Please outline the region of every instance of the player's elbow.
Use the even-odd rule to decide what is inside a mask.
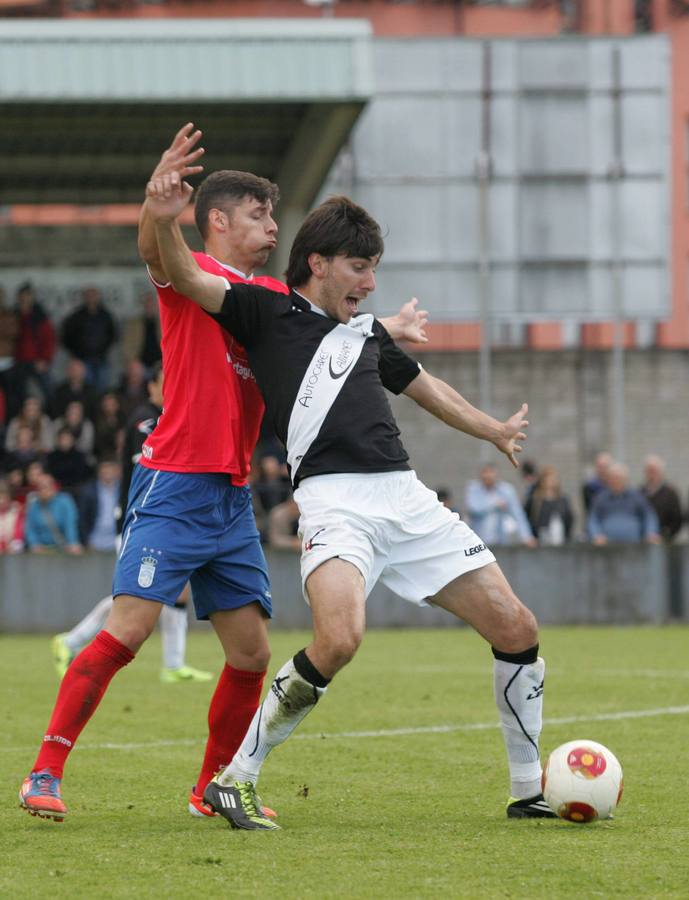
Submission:
[[[160,265],[160,256],[157,249],[157,245],[153,246],[148,242],[140,238],[138,241],[138,253],[143,262],[149,267],[155,267]]]

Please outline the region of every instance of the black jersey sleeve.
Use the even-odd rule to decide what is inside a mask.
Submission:
[[[220,313],[209,313],[217,322],[243,345],[248,348],[252,346],[269,321],[273,319],[277,311],[282,308],[286,299],[285,295],[260,286],[233,283],[227,291]]]
[[[420,371],[420,365],[397,346],[384,327],[376,320],[374,324],[374,331],[380,346],[379,370],[384,387],[395,394],[400,394],[416,378]]]

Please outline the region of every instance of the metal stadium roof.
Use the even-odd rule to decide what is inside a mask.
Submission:
[[[192,121],[203,130],[207,172],[219,168],[247,169],[279,182],[285,207],[308,208],[332,162],[373,90],[370,25],[358,20],[74,20],[39,21],[5,20],[0,33],[0,114],[2,122],[0,203],[100,203],[137,201],[161,151],[182,123]]]

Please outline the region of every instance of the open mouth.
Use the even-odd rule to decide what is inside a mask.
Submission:
[[[359,303],[361,302],[361,298],[356,297],[352,295],[348,295],[345,299],[346,305],[349,312],[352,316],[357,314],[358,312]]]

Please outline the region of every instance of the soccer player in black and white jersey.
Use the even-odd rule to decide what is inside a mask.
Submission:
[[[300,517],[302,584],[313,618],[314,640],[280,668],[232,763],[207,786],[203,799],[236,828],[268,830],[279,827],[262,814],[254,787],[268,753],[289,736],[325,692],[330,681],[354,656],[364,633],[366,597],[378,579],[412,603],[438,605],[469,623],[491,644],[494,660],[494,689],[508,756],[511,786],[507,815],[514,818],[553,817],[541,796],[538,742],[542,723],[544,661],[539,657],[536,619],[514,594],[488,547],[420,481],[411,470],[384,389],[405,394],[451,427],[492,443],[516,466],[527,424],[527,404],[503,423],[475,408],[449,386],[428,373],[398,348],[374,316],[359,313],[359,306],[375,288],[375,269],[384,248],[379,225],[360,207],[344,197],[331,198],[307,216],[292,245],[286,280],[292,292],[285,296],[251,285],[236,285],[198,268],[175,221],[191,197],[192,189],[175,175],[152,180],[146,189],[163,265],[175,288],[198,303],[243,344],[263,395],[272,425],[285,446]]]

